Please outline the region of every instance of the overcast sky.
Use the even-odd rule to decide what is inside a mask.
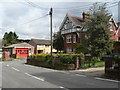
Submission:
[[[77,0],[69,0],[69,2],[65,2],[64,0],[57,0],[57,2],[55,2],[55,0],[51,2],[44,0],[44,2],[35,0],[34,3],[33,0],[20,0],[22,1],[14,0],[9,0],[9,2],[5,0],[4,1],[0,1],[0,34],[1,38],[3,36],[5,32],[13,31],[16,32],[19,37],[20,38],[25,39],[38,38],[45,39],[49,39],[50,37],[50,29],[49,25],[50,21],[49,15],[45,15],[49,13],[49,10],[52,6],[53,10],[53,32],[57,32],[59,29],[60,25],[62,22],[66,14],[66,13],[70,13],[74,15],[82,17],[81,16],[83,11],[88,11],[90,7],[91,7],[93,3],[97,1],[97,0],[95,1],[91,0],[91,2],[89,2],[86,0],[81,1]],[[114,3],[119,0],[116,0],[112,1],[109,0],[110,4],[109,2],[107,6],[109,10],[109,11],[113,16],[114,17],[116,22],[118,22],[118,7],[117,3]],[[33,2],[32,4],[29,3]],[[104,2],[102,0],[100,1]],[[39,20],[36,20],[37,19]],[[33,20],[35,21],[32,21]]]

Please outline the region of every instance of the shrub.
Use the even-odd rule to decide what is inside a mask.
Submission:
[[[120,61],[120,55],[116,55],[112,56],[114,57],[116,63],[119,63]]]
[[[66,64],[75,64],[76,57],[84,58],[83,57],[85,56],[82,54],[54,54],[52,55],[59,57],[55,60],[59,60],[61,62],[59,63]],[[40,61],[43,61],[51,65],[52,65],[52,60],[53,58],[49,55],[51,54],[35,54],[37,55],[34,54],[30,56],[29,55],[28,59],[32,59]]]
[[[66,64],[75,64],[76,58],[77,57],[83,58],[84,56],[81,54],[57,54],[58,58],[61,62],[61,63]]]
[[[92,57],[91,60],[93,66],[95,66],[95,63],[100,60],[98,57]]]

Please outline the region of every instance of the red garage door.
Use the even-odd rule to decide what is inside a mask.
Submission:
[[[16,48],[16,56],[17,58],[22,57],[27,57],[28,55],[28,48]]]

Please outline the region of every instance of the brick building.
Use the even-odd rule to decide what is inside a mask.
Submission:
[[[17,58],[26,57],[32,54],[34,54],[34,47],[31,45],[27,43],[18,43],[20,44],[15,44],[5,47],[4,50],[5,51],[9,52],[10,56],[13,57]]]
[[[89,14],[87,12],[83,12],[82,17],[75,16],[71,14],[66,14],[66,15],[60,27],[61,34],[63,35],[64,41],[64,52],[67,53],[74,53],[75,51],[74,47],[75,43],[80,43],[82,39],[83,38],[87,38],[87,35],[86,37],[85,32],[88,31],[84,28],[83,27],[83,21],[84,23],[87,19],[88,16],[89,18]],[[112,33],[111,35],[113,36],[109,39],[113,39],[114,41],[118,41],[118,37],[119,38],[117,34],[117,33],[119,30],[118,31],[118,26],[115,22],[115,21],[112,17],[111,15],[110,21],[109,19],[111,26],[110,25],[110,30]]]
[[[46,53],[44,54],[49,54],[51,51],[51,46],[50,40],[38,39],[32,39],[29,41],[29,45],[30,43],[33,47],[34,46],[35,49],[34,50],[35,54]],[[55,52],[57,51],[53,48],[53,50],[52,51]]]
[[[120,39],[120,22],[117,23],[118,27],[116,34],[118,38],[119,41]]]

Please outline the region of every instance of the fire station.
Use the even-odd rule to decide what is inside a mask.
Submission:
[[[25,57],[30,56],[28,55],[34,54],[34,47],[31,45],[27,43],[18,43],[20,44],[15,44],[8,46],[4,48],[4,51],[9,52],[10,57],[18,58]]]

